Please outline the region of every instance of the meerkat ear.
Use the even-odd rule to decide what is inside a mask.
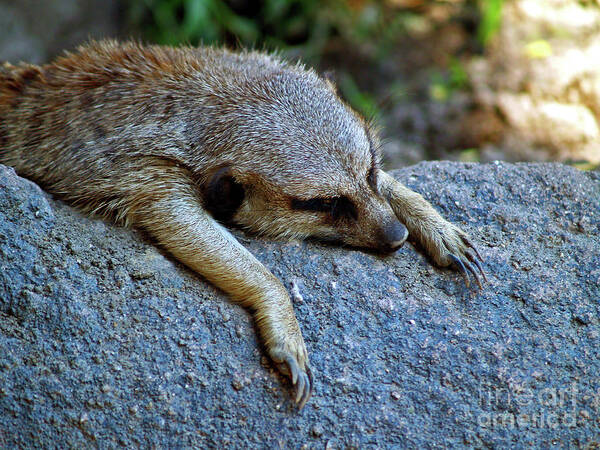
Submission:
[[[217,220],[221,222],[229,222],[233,217],[244,200],[245,194],[243,186],[235,180],[230,167],[224,167],[215,171],[202,188],[203,204],[206,210]]]

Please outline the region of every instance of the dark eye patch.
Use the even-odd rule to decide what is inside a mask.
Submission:
[[[330,214],[335,220],[342,218],[357,220],[358,216],[358,212],[353,202],[345,196],[339,196],[341,197],[323,198],[314,198],[307,200],[303,200],[295,198],[291,199],[291,205],[292,209],[308,211],[323,212]]]
[[[330,212],[332,207],[332,203],[331,199],[321,198],[314,198],[307,200],[292,198],[291,203],[291,208],[297,210],[311,211],[320,212]]]
[[[335,219],[343,218],[355,220],[358,219],[358,213],[356,207],[352,201],[348,198],[344,196],[334,198],[334,202],[332,210],[332,214]]]

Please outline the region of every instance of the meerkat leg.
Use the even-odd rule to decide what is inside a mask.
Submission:
[[[462,273],[468,286],[469,282],[469,272],[473,275],[477,283],[481,287],[480,275],[487,281],[486,277],[481,264],[481,256],[468,237],[461,229],[446,220],[419,194],[407,188],[387,173],[380,171],[379,176],[380,190],[389,203],[399,220],[407,227],[409,234],[425,251],[437,266],[443,267],[454,266]]]
[[[201,206],[194,187],[191,182],[184,183],[185,177],[184,173],[165,179],[152,177],[154,186],[147,186],[143,191],[155,193],[150,197],[133,199],[128,218],[134,225],[148,231],[161,245],[180,261],[229,295],[231,299],[252,310],[261,336],[270,356],[282,372],[290,376],[297,389],[296,401],[302,408],[312,394],[313,383],[306,347],[287,291],[278,279],[271,273],[223,227],[210,216]]]

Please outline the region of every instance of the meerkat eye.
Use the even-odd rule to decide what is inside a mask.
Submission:
[[[342,196],[334,199],[332,206],[331,213],[334,219],[338,219],[343,218],[355,220],[358,219],[358,212],[356,207],[352,201],[346,196]]]
[[[330,212],[332,207],[332,199],[320,198],[313,198],[308,200],[304,200],[293,198],[291,204],[292,209],[308,211],[326,212]]]
[[[358,212],[353,202],[345,196],[339,196],[341,197],[325,198],[315,198],[307,200],[296,199],[292,199],[291,204],[292,209],[309,211],[324,212],[329,213],[335,220],[342,218],[352,219],[356,220],[358,217]]]

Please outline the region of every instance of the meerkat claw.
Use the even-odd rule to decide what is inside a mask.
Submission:
[[[453,262],[456,267],[461,273],[465,281],[465,283],[469,288],[470,286],[470,280],[467,269],[464,264],[461,260],[460,258],[453,254],[448,254],[449,257]]]
[[[313,390],[313,379],[311,371],[310,366],[306,365],[306,372],[301,375],[306,378],[305,383],[305,388],[301,397],[297,396],[296,401],[299,405],[299,409],[301,410],[310,398],[312,394]],[[300,392],[300,388],[298,388],[298,392]]]
[[[295,402],[299,403],[300,399],[304,396],[305,387],[307,383],[307,381],[304,374],[301,374],[298,378],[296,386],[297,386],[297,390]]]
[[[291,374],[292,378],[292,382],[295,386],[299,377],[299,369],[297,364],[295,360],[290,356],[289,356],[285,358],[285,361]]]
[[[480,289],[482,288],[481,280],[480,279],[479,274],[476,269],[469,261],[465,260],[464,259],[463,263],[474,277],[477,284]]]
[[[483,259],[479,252],[477,248],[467,236],[463,234],[461,234],[461,238],[464,244],[468,247],[473,250],[479,259],[479,260],[483,261]]]
[[[471,273],[480,289],[482,288],[481,276],[483,276],[484,280],[487,281],[487,279],[483,270],[481,264],[475,256],[471,252],[467,251],[465,253],[467,259],[461,259],[453,254],[448,255],[450,258],[461,273],[468,288],[470,285],[469,271]],[[474,263],[476,267],[473,266]]]
[[[312,375],[310,375],[310,370],[308,366],[306,366],[307,372],[301,371],[298,376],[297,391],[295,401],[298,405],[299,409],[301,410],[309,399],[311,397],[313,388],[312,385]]]
[[[482,259],[479,255],[479,252],[474,248],[476,247],[470,247],[475,251],[476,255],[475,255],[469,250],[468,249],[465,253],[467,257],[470,261],[476,265],[479,272],[483,278],[486,282],[488,281],[487,277],[481,263]]]
[[[461,234],[461,238],[463,242],[468,248],[465,252],[468,259],[476,265],[481,275],[486,282],[488,281],[485,273],[482,266],[483,258],[477,248],[467,236]]]
[[[482,276],[484,281],[487,282],[487,277],[480,261],[480,258],[476,257],[469,249],[465,253],[470,262],[471,262],[477,266],[478,272],[476,276],[477,279],[479,279],[479,274]],[[478,283],[480,287],[481,287],[481,283]]]
[[[313,388],[313,382],[312,373],[307,363],[303,371],[299,366],[295,358],[285,352],[274,352],[271,357],[282,368],[286,368],[288,371],[280,369],[282,373],[289,375],[291,378],[292,384],[296,386],[296,392],[295,403],[299,404],[299,409],[302,409],[311,396]]]

